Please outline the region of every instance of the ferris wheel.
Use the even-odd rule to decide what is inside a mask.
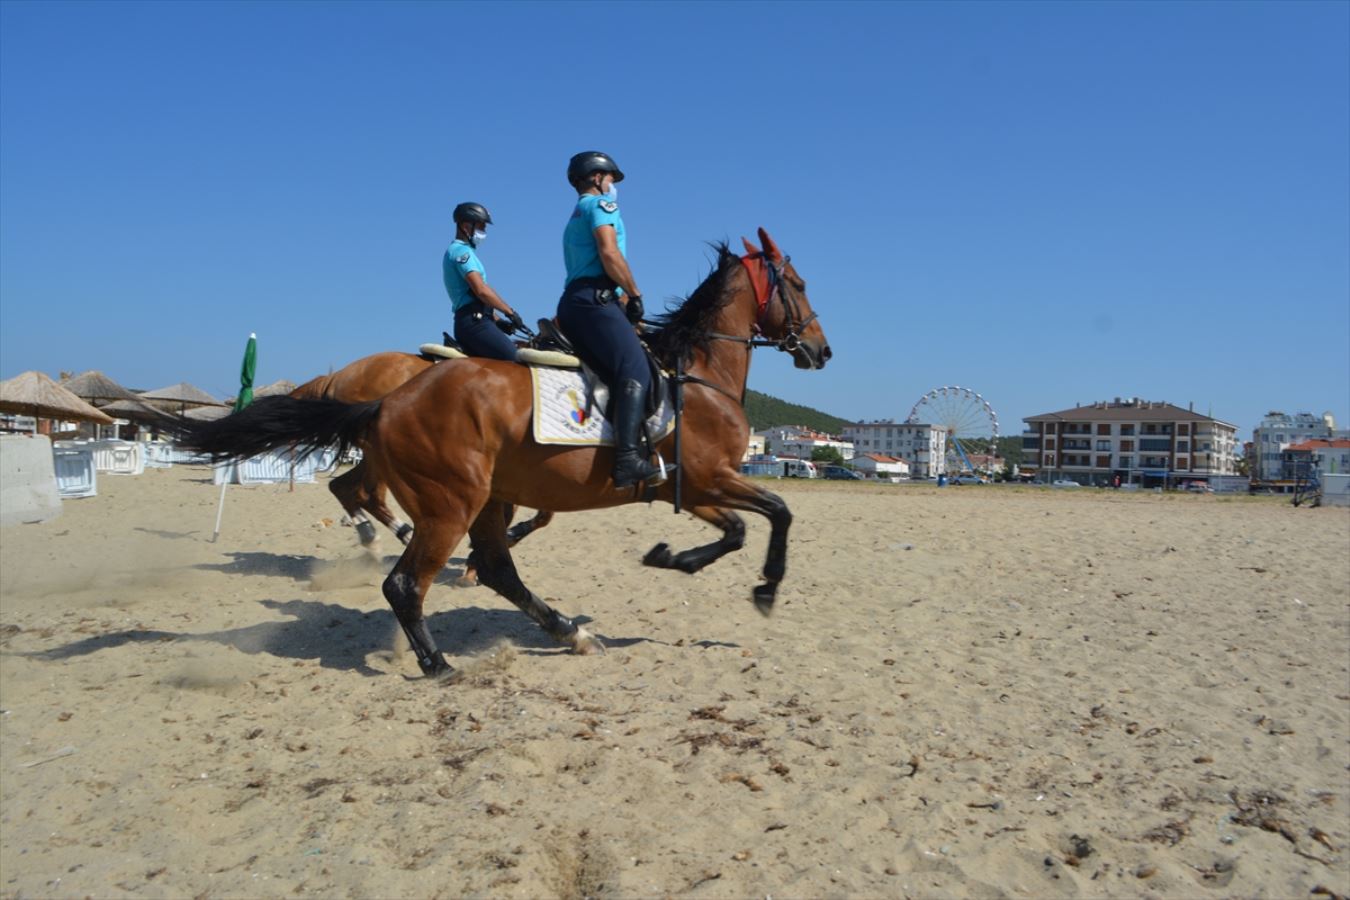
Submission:
[[[927,392],[915,403],[907,419],[908,423],[924,423],[943,426],[947,429],[946,454],[948,471],[974,470],[968,454],[974,451],[971,440],[978,439],[981,445],[987,440],[992,453],[996,453],[999,426],[996,411],[982,395],[968,388],[957,386],[944,386]]]

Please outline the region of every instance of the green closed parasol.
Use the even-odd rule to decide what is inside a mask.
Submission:
[[[240,376],[241,389],[233,407],[234,412],[238,412],[244,409],[253,399],[253,385],[256,372],[256,358],[257,348],[256,333],[251,333],[247,343]]]

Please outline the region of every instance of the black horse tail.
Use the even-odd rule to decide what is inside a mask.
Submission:
[[[382,401],[351,404],[329,399],[301,399],[282,395],[262,398],[240,411],[213,421],[195,421],[180,417],[164,428],[173,434],[179,447],[208,455],[215,461],[240,460],[285,447],[293,447],[299,459],[326,447],[337,446],[339,458],[362,439],[378,415]]]

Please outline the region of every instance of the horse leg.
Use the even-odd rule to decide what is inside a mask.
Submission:
[[[409,544],[414,528],[395,517],[386,505],[387,485],[367,469],[363,476],[363,492],[364,500],[362,507],[390,530],[394,531],[396,536],[405,546]]]
[[[772,612],[778,588],[785,574],[788,531],[792,521],[792,514],[781,497],[748,481],[733,471],[725,471],[716,479],[711,490],[700,492],[701,505],[710,502],[718,507],[759,513],[770,520],[771,530],[768,552],[763,572],[765,583],[754,587],[753,598],[756,609],[766,617]]]
[[[538,511],[532,519],[521,522],[509,528],[507,534],[508,547],[513,547],[535,531],[546,527],[552,520],[554,513],[549,511]]]
[[[599,639],[559,613],[522,584],[510,555],[505,526],[509,518],[510,507],[497,501],[489,501],[470,529],[470,537],[474,547],[471,562],[477,566],[479,580],[518,607],[559,642],[570,645],[574,652],[582,655],[603,652],[605,648]]]
[[[370,546],[376,542],[378,536],[373,524],[364,511],[369,501],[366,491],[365,465],[363,460],[347,472],[330,480],[328,485],[330,490],[354,523],[362,546]]]
[[[399,560],[383,583],[382,590],[407,638],[425,675],[439,675],[449,672],[451,668],[437,647],[426,624],[423,608],[426,593],[464,533],[463,519],[444,512],[436,518],[422,521]]]
[[[741,549],[744,545],[745,527],[743,519],[733,511],[711,506],[699,506],[689,510],[693,515],[722,529],[723,535],[719,540],[675,554],[671,552],[669,545],[663,542],[653,547],[643,558],[643,564],[654,567],[674,569],[691,574],[700,570],[728,553]]]

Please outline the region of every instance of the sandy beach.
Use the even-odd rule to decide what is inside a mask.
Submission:
[[[456,587],[465,545],[427,598],[430,627],[460,675],[450,682],[421,679],[377,586],[401,547],[386,533],[377,556],[361,550],[324,485],[231,487],[220,541],[209,543],[218,493],[203,468],[183,467],[99,478],[100,497],[68,502],[57,520],[0,531],[0,897],[551,897],[687,895],[709,897],[1314,897],[1317,890],[1350,895],[1350,509],[1295,509],[1282,499],[1011,488],[782,483],[796,518],[777,613],[764,620],[748,601],[766,550],[768,524],[751,517],[748,547],[695,576],[641,567],[641,555],[660,540],[682,549],[714,536],[695,521],[643,506],[561,517],[515,550],[524,581],[608,642],[605,656],[571,656],[489,589]]]

